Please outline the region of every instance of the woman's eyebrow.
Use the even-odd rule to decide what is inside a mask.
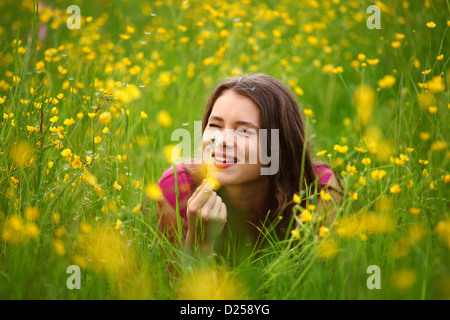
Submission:
[[[250,122],[246,121],[236,121],[235,124],[242,125],[246,125],[254,128],[256,129],[260,129],[257,126]],[[209,118],[210,120],[214,120],[224,122],[224,119],[220,117],[216,116],[210,116]]]

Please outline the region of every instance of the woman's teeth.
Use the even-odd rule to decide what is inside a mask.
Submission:
[[[214,159],[220,162],[232,163],[237,162],[233,159],[231,158],[224,158],[217,155],[213,157],[216,158]]]

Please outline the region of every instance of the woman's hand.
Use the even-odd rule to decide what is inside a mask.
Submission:
[[[187,203],[187,215],[188,229],[185,242],[186,249],[192,252],[193,247],[196,242],[199,243],[203,250],[208,254],[212,253],[212,252],[216,238],[220,235],[227,220],[227,213],[226,206],[222,201],[221,197],[214,191],[210,181],[204,180],[200,186],[196,190],[189,199]],[[203,229],[204,238],[202,239],[202,231]]]

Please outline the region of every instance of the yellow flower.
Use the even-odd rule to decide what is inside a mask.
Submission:
[[[79,156],[75,155],[74,154],[74,159],[71,164],[73,168],[81,168],[82,166],[82,162],[80,160]]]
[[[120,34],[119,37],[124,40],[126,40],[130,39],[130,35],[126,34]]]
[[[357,199],[358,201],[358,193],[354,192],[350,192],[349,194],[352,200],[356,201]]]
[[[185,276],[181,279],[178,299],[185,300],[240,300],[245,298],[246,293],[245,289],[242,285],[242,281],[234,276],[224,268],[201,267],[194,269],[194,272],[185,273]]]
[[[102,140],[103,139],[99,136],[95,136],[97,137],[94,137],[94,143],[96,143],[96,144],[101,142]]]
[[[323,150],[316,153],[317,156],[321,156],[325,154],[327,151],[328,150]]]
[[[436,233],[437,233],[440,238],[449,249],[450,249],[450,218],[446,218],[446,220],[439,221],[436,225],[435,228]]]
[[[40,213],[40,212],[39,208],[30,206],[28,207],[26,207],[24,212],[26,220],[35,220],[39,217]]]
[[[158,113],[157,118],[157,120],[160,125],[164,127],[169,127],[172,123],[172,119],[170,115],[167,111],[163,110],[162,110]]]
[[[358,172],[355,166],[351,165],[352,164],[347,164],[346,167],[346,171],[352,175],[357,173]]]
[[[56,253],[61,256],[65,255],[66,252],[64,244],[62,240],[61,240],[58,239],[53,241],[53,245]]]
[[[121,227],[122,223],[120,219],[117,219],[115,225],[115,229],[117,230]]]
[[[401,190],[401,188],[399,184],[395,184],[393,185],[392,185],[390,189],[390,193],[395,194],[399,193]]]
[[[311,221],[313,217],[312,216],[310,212],[308,211],[310,210],[305,209],[300,215],[300,219],[302,223]]]
[[[354,92],[352,97],[356,107],[357,115],[358,119],[363,126],[367,125],[372,117],[372,113],[375,101],[375,93],[373,89],[368,85],[362,84],[357,87]]]
[[[300,204],[301,200],[299,195],[298,194],[294,194],[293,197],[293,201],[298,204]]]
[[[393,41],[392,43],[391,41],[391,46],[395,49],[399,48],[401,46],[401,42],[399,41]]]
[[[312,116],[313,114],[313,110],[311,109],[304,109],[303,111],[306,116]]]
[[[142,119],[144,119],[148,118],[147,112],[146,114],[144,111],[141,111],[141,115],[140,113]]]
[[[37,128],[33,126],[28,126],[27,124],[27,130],[31,132],[33,132],[37,130]]]
[[[364,158],[360,161],[365,165],[367,165],[371,164],[371,159],[369,158]]]
[[[444,58],[444,54],[442,54],[438,56],[435,58],[439,61],[442,61]]]
[[[361,176],[358,181],[359,184],[363,185],[367,185],[367,181],[366,178]]]
[[[327,192],[326,192],[322,189],[320,192],[320,196],[321,200],[326,201],[330,201],[331,199],[331,195]]]
[[[409,209],[409,213],[412,215],[418,215],[421,211],[421,209],[412,207]]]
[[[376,169],[371,172],[371,177],[375,180],[379,180],[383,178],[387,173],[385,170],[380,170]]]
[[[68,157],[72,155],[71,149],[69,148],[65,149],[60,153],[60,154],[65,157]]]
[[[58,121],[59,117],[56,115],[50,118],[50,122],[55,123]]]
[[[334,145],[334,150],[335,150],[340,153],[345,153],[343,154],[347,153],[348,149],[348,146],[341,146],[337,144]]]
[[[133,213],[136,213],[140,211],[141,207],[141,205],[139,204],[135,206],[132,210]]]
[[[300,237],[300,232],[297,230],[291,230],[291,234],[295,239],[299,239]]]
[[[73,125],[76,121],[72,118],[67,118],[69,119],[65,119],[63,123],[68,126]]]
[[[146,195],[151,199],[156,201],[160,199],[162,196],[163,195],[161,190],[158,184],[153,183],[148,185],[147,185],[144,190]]]
[[[378,81],[378,86],[381,88],[390,88],[395,84],[396,80],[394,76],[390,75],[387,75]]]
[[[438,110],[439,109],[435,106],[429,106],[428,108],[428,112],[431,114],[436,114]]]
[[[104,124],[106,124],[110,122],[111,121],[111,117],[112,117],[110,112],[106,111],[104,112],[103,112],[99,115],[98,119],[99,123]]]
[[[445,141],[441,141],[437,140],[439,141],[434,141],[431,146],[431,149],[434,151],[438,152],[443,150],[447,148],[447,145]]]
[[[428,22],[427,21],[426,26],[431,29],[432,29],[436,27],[436,23],[432,21]]]
[[[443,91],[444,91],[445,88],[443,78],[439,76],[436,76],[431,79],[432,80],[427,81],[426,85],[429,90],[434,93],[439,93]]]
[[[24,226],[23,231],[26,236],[30,238],[35,238],[38,236],[39,232],[38,226],[34,223],[26,223]]]
[[[396,288],[401,290],[405,290],[410,288],[415,282],[417,278],[417,275],[414,269],[402,269],[394,272],[391,279],[391,284]]]
[[[373,66],[379,63],[379,59],[368,59],[366,60],[369,65]]]
[[[428,132],[420,132],[419,135],[420,139],[424,141],[429,140],[431,136],[432,135]]]
[[[115,189],[120,191],[122,188],[122,187],[116,180],[113,185],[113,186]]]
[[[338,243],[334,240],[330,240],[326,239],[328,240],[323,240],[319,242],[318,246],[316,248],[316,254],[318,258],[323,259],[330,259],[335,257],[339,251],[339,247]]]
[[[322,225],[319,229],[319,236],[325,238],[329,236],[330,236],[330,231],[327,227],[323,226]]]

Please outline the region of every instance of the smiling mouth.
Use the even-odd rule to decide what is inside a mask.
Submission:
[[[213,153],[212,156],[217,163],[224,163],[231,164],[236,163],[238,162],[237,158],[233,157],[216,155],[217,154]]]

